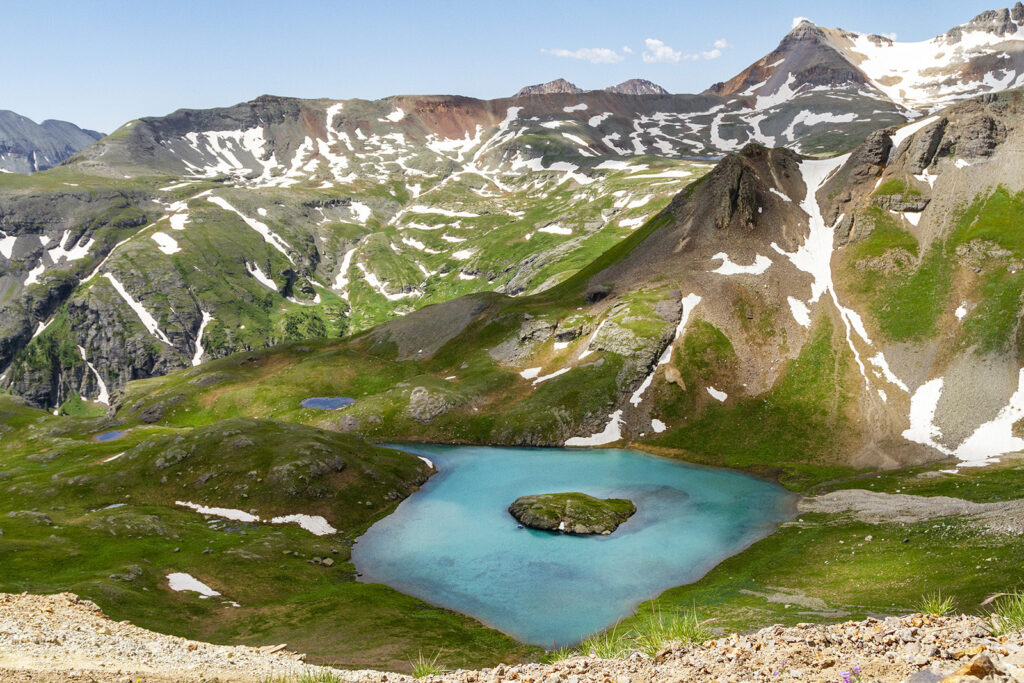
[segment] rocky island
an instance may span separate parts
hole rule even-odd
[[[600,534],[609,535],[636,512],[636,506],[628,499],[602,499],[576,492],[522,496],[512,503],[508,509],[510,514],[525,526],[534,529],[578,535]]]

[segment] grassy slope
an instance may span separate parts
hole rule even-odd
[[[773,389],[763,396],[738,399],[733,405],[711,404],[685,424],[649,441],[660,452],[677,452],[685,459],[700,463],[750,470],[778,478],[785,485],[800,490],[816,479],[827,479],[850,470],[838,465],[835,454],[840,453],[846,418],[844,408],[849,399],[844,377],[845,351],[833,338],[834,331],[830,321],[822,318],[798,358],[791,362]],[[731,346],[720,332],[707,324],[696,326],[688,332],[677,360],[689,391],[673,387],[677,404],[693,403],[702,390],[701,378],[710,378],[714,368],[722,368],[731,356]]]
[[[0,584],[2,592],[72,590],[99,603],[114,619],[127,619],[156,630],[221,642],[286,643],[318,660],[350,666],[405,668],[418,652],[443,647],[453,661],[466,665],[485,665],[497,659],[517,659],[534,651],[464,616],[429,605],[382,586],[356,583],[348,557],[352,540],[396,505],[396,500],[426,475],[421,460],[403,453],[371,446],[357,438],[296,425],[239,419],[195,430],[137,426],[120,439],[100,444],[90,438],[109,424],[104,420],[57,419],[0,396],[0,419],[6,430],[0,464],[0,484],[4,492]],[[173,503],[180,499],[216,506],[258,511],[261,518],[292,513],[323,514],[339,531],[337,535],[315,536],[294,525],[249,524],[204,517]],[[171,571],[186,571],[242,606],[234,609],[218,599],[201,600],[193,593],[169,591],[166,576]],[[332,567],[307,562],[311,557],[331,557]],[[120,452],[125,454],[109,462],[101,461]]]
[[[951,299],[955,286],[960,297],[975,304],[954,335],[960,348],[972,347],[979,353],[1012,353],[1024,359],[1024,343],[1020,323],[1024,290],[1024,272],[1021,267],[1024,251],[1019,225],[1024,213],[1024,193],[1012,194],[1000,186],[987,195],[979,195],[956,217],[949,235],[928,245],[920,245],[890,214],[874,206],[864,210],[857,220],[870,220],[875,228],[865,239],[851,244],[840,252],[837,278],[868,314],[867,318],[886,339],[897,342],[926,340],[941,332],[943,316],[948,316],[958,304]],[[900,258],[901,252],[910,258]]]

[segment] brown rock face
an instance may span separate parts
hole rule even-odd
[[[560,78],[555,80],[540,84],[533,85],[525,87],[516,93],[515,97],[549,94],[576,94],[584,92],[582,89],[564,79]]]

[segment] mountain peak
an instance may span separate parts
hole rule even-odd
[[[82,129],[74,124],[64,121],[48,119],[39,124],[26,117],[9,110],[0,110],[0,170],[19,173],[30,173],[55,166],[104,136],[99,132]]]
[[[610,86],[604,89],[607,92],[629,95],[668,95],[668,91],[661,86],[645,79],[633,78],[614,86]]]
[[[545,83],[528,86],[523,88],[516,93],[515,97],[548,94],[578,94],[584,91],[572,83],[562,78],[560,78]]]

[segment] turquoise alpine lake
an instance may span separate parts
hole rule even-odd
[[[507,448],[429,445],[392,446],[431,460],[438,472],[392,513],[372,526],[353,547],[352,560],[363,582],[381,583],[428,602],[464,613],[521,641],[549,648],[571,645],[631,614],[639,603],[671,587],[694,582],[722,560],[773,532],[779,523],[792,518],[795,497],[778,486],[739,473],[691,465],[622,449]],[[601,498],[629,498],[638,511],[609,536],[575,536],[521,528],[506,508],[521,495],[577,491]]]

